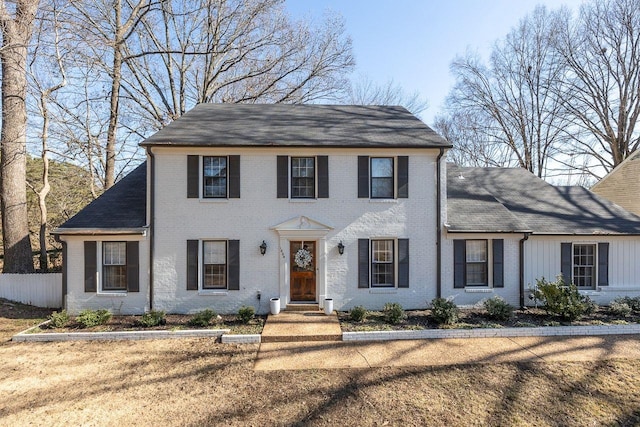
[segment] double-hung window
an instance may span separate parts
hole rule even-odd
[[[227,157],[223,156],[205,156],[202,158],[203,174],[203,198],[227,198]]]
[[[596,244],[573,244],[573,282],[578,288],[591,289],[595,288],[596,280]]]
[[[225,289],[227,286],[227,254],[226,241],[202,241],[203,265],[203,278],[202,289]]]
[[[383,240],[371,240],[371,287],[395,287],[395,267],[394,240],[388,239]]]
[[[488,286],[488,244],[487,240],[466,240],[466,286]]]
[[[127,291],[127,269],[126,242],[103,242],[102,252],[103,256],[102,269],[103,282],[102,283],[102,289],[106,291],[119,290]]]
[[[315,180],[316,175],[315,166],[315,157],[291,157],[291,198],[315,198],[316,187]]]
[[[370,178],[371,198],[383,198],[390,199],[394,198],[394,159],[390,157],[385,158],[371,158],[370,163],[371,176]]]

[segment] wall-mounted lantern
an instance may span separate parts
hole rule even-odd
[[[342,241],[341,240],[337,246],[340,256],[344,254],[345,247]]]
[[[261,255],[265,255],[267,249],[267,245],[265,241],[263,240],[262,244],[259,247]]]

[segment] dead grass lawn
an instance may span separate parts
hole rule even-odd
[[[616,360],[581,363],[494,364],[421,368],[387,368],[356,370],[256,371],[252,369],[258,345],[219,345],[208,339],[115,342],[13,343],[7,341],[10,331],[23,329],[24,320],[7,318],[0,313],[0,425],[145,425],[190,426],[214,425],[251,426],[288,425],[354,425],[369,426],[392,425],[533,425],[537,426],[636,425],[640,422],[640,360]]]

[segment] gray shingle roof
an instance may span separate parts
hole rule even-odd
[[[321,146],[352,147],[393,147],[428,148],[451,147],[449,143],[403,107],[397,106],[365,106],[298,104],[200,104],[141,143],[145,146],[294,146]]]
[[[448,217],[448,230],[454,232],[521,232],[528,231],[538,234],[640,234],[640,217],[633,214],[582,187],[573,186],[557,187],[550,185],[522,168],[478,168],[458,167],[450,163],[447,167]]]
[[[138,229],[146,226],[146,162],[144,162],[96,199],[53,232],[57,234],[63,234],[77,230],[106,230]]]

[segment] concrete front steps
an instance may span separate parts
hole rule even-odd
[[[265,343],[282,342],[330,341],[342,341],[342,333],[338,319],[335,312],[328,316],[323,313],[319,308],[317,304],[288,304],[286,310],[276,315],[269,315],[262,331],[261,342]]]

